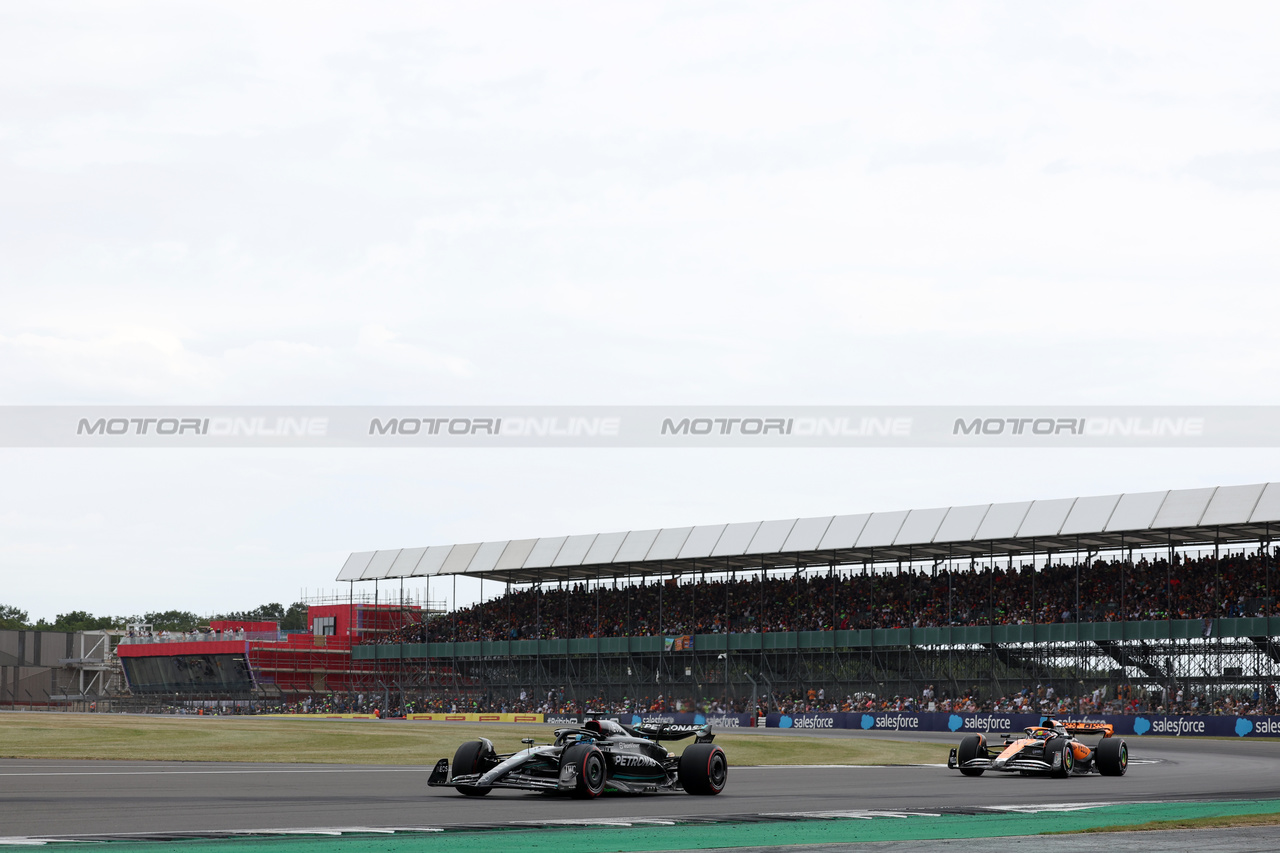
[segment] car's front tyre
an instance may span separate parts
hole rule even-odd
[[[1095,753],[1095,763],[1101,775],[1108,776],[1121,776],[1126,773],[1128,760],[1127,744],[1123,739],[1105,738],[1099,743]]]
[[[481,773],[493,765],[493,759],[496,754],[491,742],[485,739],[463,743],[455,753],[452,772],[454,776]],[[489,794],[492,788],[464,785],[456,785],[457,790],[468,796],[483,796]]]
[[[1052,768],[1049,774],[1055,778],[1066,778],[1070,776],[1075,766],[1075,756],[1069,739],[1059,737],[1048,742],[1045,747],[1045,757],[1050,763]],[[1061,755],[1060,761],[1055,765],[1053,759],[1054,755]]]
[[[971,735],[963,738],[956,752],[956,760],[959,770],[963,775],[972,777],[981,776],[986,768],[966,768],[964,764],[977,758],[990,758],[986,747],[985,738],[981,735]]]
[[[723,791],[727,780],[727,757],[721,748],[713,744],[697,743],[688,746],[680,756],[678,773],[681,785],[687,793],[699,795],[716,795]]]
[[[604,756],[601,750],[593,744],[576,744],[565,749],[561,757],[561,769],[572,765],[576,771],[574,797],[588,799],[597,797],[603,792],[607,776]]]

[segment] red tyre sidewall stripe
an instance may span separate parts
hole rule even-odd
[[[598,752],[598,750],[593,748],[593,749],[584,754],[583,762],[580,771],[581,776],[585,780],[588,778],[586,774],[587,762],[590,757]],[[601,792],[593,790],[588,783],[587,790],[591,797],[596,797]]]
[[[711,766],[714,759],[717,754],[723,754],[721,750],[715,749],[709,755],[707,769],[707,779],[710,786],[717,791],[722,790],[722,787],[717,787],[713,779],[711,772]]]

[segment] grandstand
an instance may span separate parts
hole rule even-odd
[[[1280,483],[1271,483],[490,542],[353,553],[337,577],[353,585],[421,578],[429,587],[464,575],[481,580],[481,603],[367,638],[351,647],[352,663],[370,662],[382,682],[427,704],[443,690],[456,703],[515,705],[519,694],[556,696],[566,706],[633,704],[641,696],[708,698],[739,708],[764,696],[909,696],[968,696],[988,705],[1027,688],[1055,684],[1059,694],[1139,698],[1144,705],[1175,710],[1179,696],[1203,698],[1251,694],[1256,704],[1273,703],[1279,655],[1272,587],[1276,559],[1270,525],[1280,525]],[[498,584],[501,596],[484,599],[484,584]]]

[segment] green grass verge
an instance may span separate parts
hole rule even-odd
[[[430,765],[440,758],[451,758],[460,742],[487,736],[501,753],[522,749],[521,738],[532,737],[548,743],[552,730],[551,726],[385,721],[351,721],[238,717],[149,717],[96,714],[0,713],[0,758],[315,763],[389,765]],[[865,765],[945,763],[948,749],[945,745],[855,737],[839,738],[729,732],[715,736],[734,766],[817,764]],[[686,742],[675,742],[671,748],[679,752]]]

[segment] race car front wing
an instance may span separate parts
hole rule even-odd
[[[456,787],[461,786],[491,788],[510,788],[526,790],[573,790],[576,778],[576,768],[570,765],[562,769],[560,778],[556,779],[510,771],[503,774],[485,773],[456,775],[450,778],[448,759],[441,759],[436,764],[428,780],[428,787]],[[491,774],[494,778],[486,779]]]
[[[1010,772],[1025,771],[1030,772],[1045,773],[1060,769],[1062,760],[1062,753],[1055,753],[1050,760],[1019,755],[1003,761],[989,758],[975,758],[960,764],[957,759],[957,749],[951,748],[947,764],[949,769],[977,769]]]

